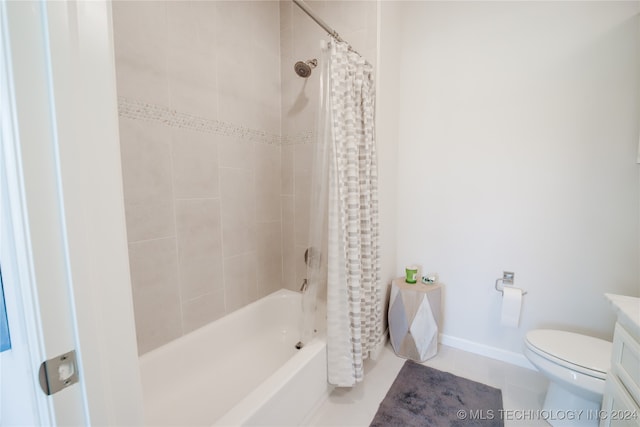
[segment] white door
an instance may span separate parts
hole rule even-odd
[[[74,309],[70,287],[63,209],[59,193],[59,168],[50,76],[43,15],[44,10],[38,2],[2,2],[3,91],[2,102],[2,189],[2,250],[0,262],[7,299],[12,348],[2,357],[3,391],[2,424],[22,423],[21,417],[38,425],[53,424],[86,425],[83,383],[79,382],[47,398],[34,375],[43,361],[76,349]],[[21,395],[12,391],[18,383],[24,386]],[[35,405],[29,413],[25,407],[27,401]],[[25,381],[19,382],[18,372],[24,372]]]
[[[11,349],[0,352],[0,425],[134,425],[142,422],[141,393],[127,258],[119,154],[110,6],[108,2],[0,1],[0,268],[6,300]],[[72,350],[76,350],[79,381],[50,396],[41,391],[38,374],[41,362]]]

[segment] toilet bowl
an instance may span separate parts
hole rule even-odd
[[[561,418],[570,411],[574,414],[581,412],[582,416],[577,420],[547,419],[552,426],[567,425],[598,425],[598,419],[592,415],[599,411],[605,386],[606,373],[610,367],[612,343],[601,339],[565,331],[541,329],[528,332],[525,341],[525,355],[550,381],[543,408],[547,413],[559,415],[551,418]]]

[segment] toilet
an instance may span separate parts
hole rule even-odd
[[[610,367],[612,343],[604,340],[566,331],[542,329],[528,332],[525,341],[525,355],[533,365],[550,380],[542,410],[552,415],[547,421],[553,426],[568,425],[598,425],[597,413],[600,409],[605,385],[606,373]],[[579,420],[575,419],[570,420],[560,419],[570,411],[574,414],[582,414]]]

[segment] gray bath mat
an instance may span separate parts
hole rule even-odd
[[[405,426],[437,427],[466,426],[498,427],[503,426],[502,411],[503,407],[501,390],[425,366],[408,360],[403,366],[380,406],[371,424],[372,427]]]

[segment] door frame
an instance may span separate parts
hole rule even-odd
[[[24,253],[16,252],[17,264],[30,264],[31,283],[19,283],[24,304],[33,307],[33,313],[24,312],[25,323],[32,323],[29,349],[35,361],[40,362],[73,349],[77,351],[80,382],[48,398],[42,417],[54,417],[55,424],[138,425],[143,423],[142,397],[130,282],[120,159],[111,5],[108,1],[8,2],[3,0],[1,5],[6,39],[5,50],[13,99],[14,141],[3,141],[3,151],[13,151],[14,157],[2,156],[8,171],[11,167],[14,179],[9,179],[7,196],[13,212],[15,243],[25,247]]]

